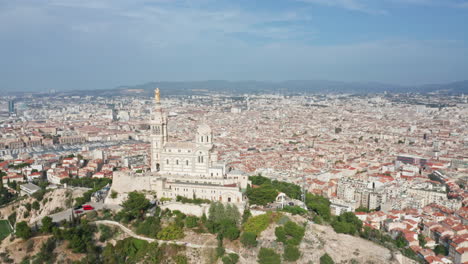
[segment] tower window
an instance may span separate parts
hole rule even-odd
[[[186,165],[188,166],[189,165],[189,161],[187,159],[186,161]]]
[[[179,160],[176,160],[176,165],[179,165]]]
[[[201,136],[201,142],[203,142],[203,136]]]
[[[167,159],[166,162],[166,164],[169,164],[169,159]]]

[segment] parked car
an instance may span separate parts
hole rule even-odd
[[[83,205],[83,210],[87,211],[88,210],[95,210],[93,209],[95,208],[90,205]]]

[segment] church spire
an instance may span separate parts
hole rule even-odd
[[[155,96],[154,94],[155,102],[158,104],[160,104],[160,92],[159,88],[156,88],[155,91]]]

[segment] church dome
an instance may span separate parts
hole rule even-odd
[[[211,127],[205,124],[201,124],[203,125],[198,126],[197,132],[198,134],[202,134],[206,135],[207,134],[211,134],[212,132],[211,128],[209,128]]]

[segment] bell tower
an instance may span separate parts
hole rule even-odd
[[[154,96],[155,104],[150,122],[149,123],[150,127],[151,151],[151,171],[154,172],[159,171],[160,167],[160,158],[164,145],[168,141],[167,126],[167,118],[164,113],[161,106],[160,101],[160,89],[156,87]]]

